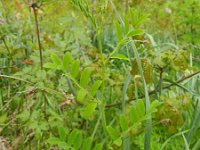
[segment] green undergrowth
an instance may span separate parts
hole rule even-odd
[[[199,102],[200,98],[199,61],[199,4],[198,0],[166,1],[160,0],[154,1],[126,0],[122,2],[118,0],[93,1],[89,0],[73,0],[69,1],[61,0],[40,0],[36,1],[16,0],[11,1],[1,0],[0,5],[0,138],[8,142],[9,147],[18,150],[28,149],[45,150],[116,150],[144,150],[176,150],[187,149],[196,150],[200,149],[200,107]]]

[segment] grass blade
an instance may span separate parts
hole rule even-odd
[[[126,100],[125,97],[126,99],[126,94],[128,87],[129,84],[131,80],[131,76],[132,77],[130,73],[129,73],[126,78],[124,84],[122,95],[122,109],[123,115],[125,112],[125,108]],[[129,150],[130,149],[130,145],[128,133],[126,133],[123,138],[123,149],[125,150]]]
[[[190,150],[189,145],[183,133],[182,134],[184,141],[186,150]]]
[[[146,111],[147,113],[150,108],[150,101],[149,94],[146,82],[144,76],[143,70],[141,62],[138,51],[135,45],[134,41],[132,41],[131,45],[135,56],[138,67],[139,72],[141,76],[143,85],[145,92],[145,97]],[[146,125],[145,139],[144,144],[144,149],[146,150],[150,150],[150,146],[151,132],[152,120],[150,115],[150,118],[147,120]]]
[[[167,142],[168,144],[170,140],[185,133],[189,132],[189,130],[185,130],[185,131],[180,132],[173,135],[166,140],[162,145],[160,149],[160,150],[164,150],[166,145],[167,145]]]

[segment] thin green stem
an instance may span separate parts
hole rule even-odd
[[[135,97],[137,101],[138,99],[138,90],[137,81],[134,77],[134,81],[135,93]]]
[[[164,150],[164,148],[171,139],[181,135],[184,133],[190,132],[188,131],[190,130],[185,130],[180,132],[179,132],[173,135],[166,140],[162,145],[160,149],[160,150]]]
[[[100,56],[102,64],[102,73],[101,71],[102,75],[102,93],[104,91],[105,85],[105,69],[106,71],[105,64],[105,60],[103,54],[102,42],[101,37],[101,30],[100,30],[96,32],[98,33],[97,34],[98,46],[100,54]]]
[[[8,62],[7,66],[12,66],[11,61],[12,61],[12,57],[11,52],[9,48],[5,39],[5,37],[2,37],[2,40],[8,52]],[[10,92],[10,88],[9,79],[8,82],[7,86],[8,88],[8,93],[7,91],[8,95],[8,99],[10,97],[9,93],[10,94],[9,90]],[[7,70],[7,73],[10,73],[10,70]]]
[[[4,37],[3,36],[2,40],[8,52],[10,57],[11,57],[11,53],[6,41]]]
[[[109,0],[109,2],[110,2],[115,13],[117,17],[120,22],[120,24],[121,22],[124,27],[124,22],[118,12],[113,2],[111,1],[113,0]]]
[[[101,118],[101,114],[100,114],[96,124],[95,126],[91,137],[92,137],[93,140],[96,133],[100,123]]]
[[[22,79],[18,77],[11,76],[5,75],[0,75],[0,79],[1,77],[4,78],[8,78],[17,80],[25,82],[29,84],[34,84],[26,80]]]
[[[162,93],[162,89],[163,75],[163,68],[160,68],[160,74],[158,86],[159,96],[160,97]]]

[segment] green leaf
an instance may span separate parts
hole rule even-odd
[[[136,28],[140,27],[138,26],[145,22],[148,18],[148,15],[143,15],[145,16],[140,16],[133,26]]]
[[[143,22],[147,20],[148,16],[147,15],[141,16],[137,11],[137,14],[135,10],[135,13],[133,9],[131,9],[130,12],[130,19],[131,23],[134,28],[139,28],[139,25],[143,23]]]
[[[73,129],[73,130],[70,134],[68,138],[68,144],[72,146],[76,149],[79,149],[81,145],[83,140],[83,136],[81,131],[76,129]]]
[[[0,117],[0,124],[4,124],[8,118],[7,119],[7,114],[2,114]]]
[[[50,145],[57,145],[59,148],[68,150],[70,147],[66,142],[62,141],[58,138],[54,137],[50,137],[47,141]]]
[[[117,130],[110,126],[108,126],[106,127],[108,134],[109,132],[110,137],[111,135],[112,140],[116,140],[117,139],[119,135],[117,131]]]
[[[114,143],[115,145],[120,146],[122,145],[122,140],[123,139],[119,138],[115,140]]]
[[[124,20],[125,28],[124,26],[125,30],[125,34],[127,34],[129,30],[129,21],[128,17],[125,17]]]
[[[47,141],[50,145],[57,145],[61,142],[59,138],[54,137],[50,137]]]
[[[66,139],[67,133],[66,129],[62,126],[60,126],[58,127],[58,131],[60,139],[60,140],[65,141]]]
[[[73,129],[73,130],[68,137],[68,144],[70,145],[74,145],[78,131],[77,129]]]
[[[139,118],[138,119],[136,107],[134,106],[133,105],[130,111],[130,116],[132,124],[133,124],[137,123]]]
[[[44,66],[44,68],[53,69],[57,69],[57,65],[56,65],[52,63],[45,63]]]
[[[72,63],[73,59],[72,55],[68,52],[64,54],[63,59],[63,71],[67,71],[69,67],[69,64]]]
[[[82,131],[81,133],[80,131],[78,132],[77,133],[74,144],[74,148],[78,150],[81,146],[83,139]]]
[[[129,12],[130,20],[130,21],[133,27],[136,27],[134,26],[135,22],[136,18],[135,20],[134,10],[132,9],[131,8]]]
[[[141,35],[144,34],[144,30],[139,29],[135,29],[133,30],[128,32],[126,36],[128,37],[132,37],[137,35]]]
[[[55,65],[61,65],[61,61],[57,55],[56,54],[52,54],[51,57],[52,60]]]
[[[101,86],[102,82],[103,81],[98,80],[96,81],[95,81],[90,90],[90,92],[91,96],[95,96],[96,93],[100,86]]]
[[[85,87],[88,83],[90,79],[91,69],[87,68],[85,68],[82,73],[80,79],[80,85],[83,87]]]
[[[115,27],[117,36],[118,42],[122,40],[122,28],[120,24],[116,21],[115,23]]]
[[[60,149],[69,150],[72,148],[65,142],[62,141],[58,143],[58,146]]]
[[[84,139],[83,146],[80,148],[83,150],[90,150],[92,146],[92,139],[93,138],[89,137],[85,140]]]
[[[103,148],[103,144],[102,143],[98,143],[98,145],[97,143],[93,149],[94,150],[102,150]]]
[[[87,91],[84,89],[80,89],[77,94],[77,101],[81,103],[83,102],[83,100],[87,94]]]
[[[123,115],[121,115],[120,118],[120,125],[122,129],[122,131],[124,131],[128,130],[128,123],[127,118]]]
[[[23,105],[23,99],[21,97],[17,96],[15,98],[14,96],[11,102],[10,108],[13,110],[17,109],[18,108]]]
[[[145,113],[145,106],[143,100],[139,99],[136,103],[136,107],[138,116],[140,118],[144,117]]]
[[[71,74],[73,78],[76,78],[77,77],[79,72],[80,62],[81,61],[77,60],[73,62],[75,63],[72,64],[71,70]]]
[[[17,115],[17,119],[18,118],[20,119],[24,122],[30,119],[30,111],[29,111],[25,109],[24,111]]]
[[[157,110],[157,108],[160,104],[158,100],[155,100],[151,102],[151,105],[149,110],[148,113],[155,113]]]
[[[86,119],[89,119],[93,114],[97,106],[97,103],[93,102],[91,102],[91,103],[86,105],[81,111],[82,112],[80,112],[82,117]]]
[[[55,118],[56,120],[63,121],[63,118],[56,112],[52,110],[54,109],[49,109],[47,110],[51,117]]]
[[[129,61],[129,57],[128,59],[125,55],[121,54],[116,54],[116,55],[109,57],[115,59],[125,60]]]

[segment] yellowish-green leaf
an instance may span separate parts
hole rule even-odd
[[[122,131],[126,131],[128,128],[128,122],[126,117],[124,116],[126,115],[121,115],[120,118],[120,125],[122,129]]]
[[[124,60],[129,61],[129,57],[128,59],[125,55],[121,54],[117,54],[110,57],[110,58]]]
[[[76,78],[77,77],[79,72],[80,62],[81,61],[78,60],[74,61],[71,67],[71,74],[73,78]]]
[[[95,81],[90,90],[90,92],[91,96],[95,96],[96,93],[100,86],[101,86],[102,82],[103,81],[98,80],[96,81]]]
[[[68,68],[70,63],[72,63],[73,59],[72,55],[68,52],[64,54],[63,59],[63,71],[67,71]]]
[[[139,117],[140,118],[144,117],[145,113],[145,108],[143,100],[139,99],[136,103],[136,107],[137,113]]]
[[[85,87],[88,83],[90,79],[91,69],[89,68],[85,68],[82,73],[81,76],[80,81],[80,85],[83,87]]]
[[[106,128],[109,134],[112,139],[112,140],[116,140],[119,136],[119,135],[116,129],[110,126],[107,126]]]
[[[52,54],[51,57],[52,60],[55,65],[61,65],[61,61],[57,55],[56,54]]]
[[[56,65],[53,63],[45,63],[44,66],[44,68],[53,69],[57,69],[57,65]]]
[[[133,105],[130,111],[130,117],[132,124],[133,124],[137,123],[139,119],[137,113],[136,107],[134,106]]]
[[[130,30],[127,34],[127,37],[132,37],[137,35],[141,35],[144,34],[144,30],[139,29],[135,29],[131,31]]]
[[[88,104],[85,106],[84,107],[81,111],[81,116],[86,119],[90,119],[90,118],[93,114],[97,106],[97,103],[93,102],[89,103],[91,104]]]
[[[77,101],[81,103],[83,103],[83,100],[87,94],[87,91],[84,89],[80,89],[77,94]]]
[[[122,140],[123,139],[119,138],[115,140],[114,143],[115,145],[120,146],[122,145]]]
[[[92,144],[92,139],[93,138],[89,137],[85,139],[81,148],[81,150],[91,150]]]

